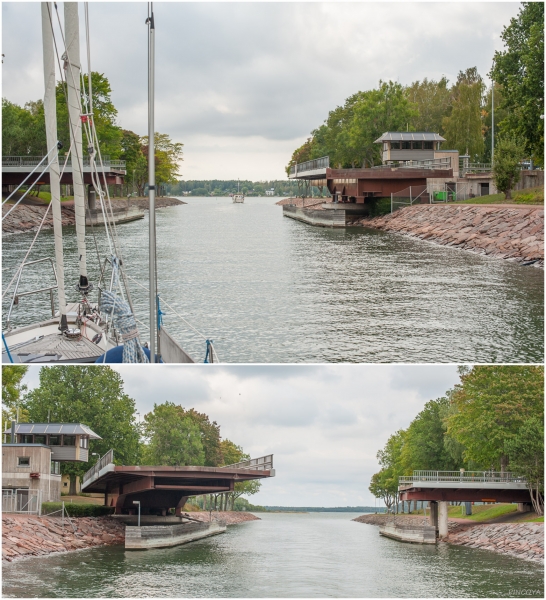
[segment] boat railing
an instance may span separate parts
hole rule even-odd
[[[106,466],[114,462],[113,455],[113,449],[111,449],[102,457],[98,460],[96,464],[87,471],[83,476],[82,482],[82,486],[96,475]]]
[[[469,483],[526,483],[525,479],[513,473],[509,472],[479,471],[468,471],[463,470],[459,471],[414,471],[413,475],[409,476],[399,476],[399,485],[404,485],[417,484],[420,482],[451,482],[458,483],[462,482]]]
[[[19,299],[25,296],[28,296],[44,292],[49,292],[50,297],[52,317],[55,316],[54,290],[58,289],[58,280],[54,260],[50,257],[46,257],[40,259],[27,262],[24,262],[19,268],[16,282],[6,320],[6,330],[9,331],[11,327],[10,320],[13,308],[19,304]],[[19,288],[24,268],[37,264],[49,261],[52,269],[55,281],[54,285],[44,287],[23,292],[19,292]]]
[[[238,463],[223,466],[222,468],[261,471],[269,471],[273,469],[273,454],[267,455],[254,459],[250,459],[238,462]]]

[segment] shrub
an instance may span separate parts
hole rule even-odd
[[[92,517],[105,516],[113,514],[115,508],[91,503],[87,504],[79,504],[65,503],[65,512],[71,517]],[[46,502],[42,504],[42,515],[45,515],[53,513],[62,509],[62,502]]]

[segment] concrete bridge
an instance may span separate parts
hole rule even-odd
[[[431,524],[437,527],[440,538],[447,536],[448,528],[448,502],[453,501],[476,502],[501,502],[518,503],[523,511],[525,505],[531,505],[531,497],[527,485],[526,480],[511,473],[506,473],[487,471],[414,471],[412,476],[399,477],[399,492],[401,501],[430,501],[431,511]]]
[[[46,168],[51,158],[27,156],[4,156],[2,160],[2,186],[15,185],[22,183],[29,174],[36,168],[36,170],[28,180],[29,185],[38,179],[37,185],[49,185],[49,169]],[[109,156],[104,156],[102,166],[97,162],[97,170],[102,180],[103,173],[108,185],[118,185],[123,184],[126,173],[126,162],[119,160],[111,160]],[[60,184],[72,184],[72,161],[69,157]],[[92,184],[90,163],[88,157],[83,158],[83,176],[85,184]],[[64,163],[64,158],[59,155],[59,168],[62,173]]]
[[[273,466],[273,454],[222,467],[188,466],[118,466],[113,463],[113,451],[109,451],[84,475],[81,490],[86,493],[103,493],[105,506],[115,506],[115,514],[135,514],[135,501],[139,502],[142,515],[166,515],[170,508],[175,508],[175,516],[181,516],[183,507],[190,496],[219,493],[233,491],[235,482],[268,478],[276,476]]]

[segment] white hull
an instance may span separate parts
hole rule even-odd
[[[233,203],[244,203],[244,195],[242,194],[234,194],[232,198]]]

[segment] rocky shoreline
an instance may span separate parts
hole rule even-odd
[[[544,267],[544,208],[540,206],[464,205],[435,204],[406,207],[384,216],[359,219],[353,224],[414,237],[443,245],[520,263],[530,263],[537,267]]]
[[[483,524],[463,519],[448,519],[448,535],[445,542],[452,544],[487,550],[535,562],[544,563],[544,523],[513,523]],[[388,519],[392,520],[392,515],[380,514],[365,514],[352,520],[362,523],[374,525],[383,525]],[[423,515],[396,515],[396,522],[400,524],[413,524],[424,521]]]
[[[37,230],[47,209],[47,204],[20,204],[13,211],[2,223],[2,234],[14,234]],[[61,203],[62,226],[75,226],[75,211],[73,201]],[[178,205],[186,203],[176,198],[164,197],[156,198],[156,210],[165,207]],[[145,198],[130,198],[130,207],[140,208],[142,210],[149,210],[149,200],[146,196]],[[43,225],[43,229],[51,229],[53,226],[53,217],[50,210]],[[114,207],[126,208],[127,204],[127,199],[113,199],[112,203]],[[11,208],[10,203],[2,206],[2,215],[6,214]]]
[[[111,517],[88,517],[72,518],[71,523],[65,518],[63,527],[60,517],[47,517],[29,516],[18,514],[11,514],[2,516],[2,560],[8,562],[27,557],[42,556],[60,552],[65,552],[90,548],[98,546],[124,544],[125,538],[125,525]],[[233,525],[249,521],[260,520],[255,514],[244,512],[212,512],[213,520],[219,520],[229,525]],[[205,522],[209,521],[209,512],[193,512],[187,515]]]

